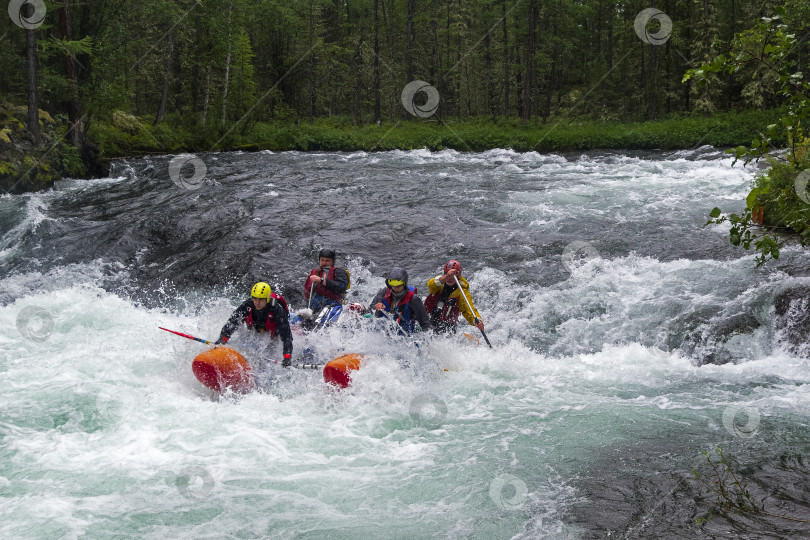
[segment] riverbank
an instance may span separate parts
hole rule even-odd
[[[353,126],[350,118],[338,117],[316,119],[313,124],[301,122],[256,123],[244,129],[238,127],[230,131],[202,130],[185,127],[153,126],[135,117],[119,113],[113,122],[98,125],[88,133],[107,159],[155,152],[172,153],[186,151],[235,150],[364,151],[407,150],[419,148],[434,150],[482,151],[497,148],[510,148],[517,151],[558,152],[600,149],[628,149],[663,150],[686,149],[702,145],[726,147],[748,144],[758,136],[763,126],[778,120],[780,111],[748,111],[741,113],[719,114],[710,118],[696,117],[683,117],[651,122],[628,123],[587,121],[549,120],[545,125],[507,120],[498,121],[484,120],[443,121],[435,117],[419,121],[384,122],[378,127],[373,125]]]
[[[66,120],[63,116],[52,117],[47,111],[40,109],[38,113],[40,132],[40,142],[36,145],[26,126],[27,107],[0,101],[0,188],[5,192],[25,192],[46,189],[63,176],[84,176],[87,171],[76,148],[64,141],[68,128]]]
[[[317,118],[313,124],[292,121],[231,126],[227,129],[206,129],[189,126],[172,116],[163,123],[154,126],[148,119],[116,111],[107,119],[93,121],[87,134],[89,139],[98,149],[97,157],[103,164],[117,158],[159,153],[170,154],[183,152],[285,150],[312,151],[378,151],[426,148],[432,150],[482,151],[495,148],[510,148],[516,151],[559,152],[600,149],[659,150],[687,149],[703,145],[729,147],[749,144],[765,126],[778,120],[780,110],[719,114],[712,117],[678,117],[652,122],[625,123],[559,119],[550,119],[546,124],[524,123],[514,120],[461,120],[443,121],[436,116],[423,120],[384,122],[378,127],[373,125],[354,126],[350,117]],[[50,117],[44,110],[40,116],[45,135],[41,146],[34,147],[24,127],[24,107],[5,104],[0,129],[0,187],[7,191],[34,191],[48,188],[62,176],[83,177],[92,169],[79,158],[79,152],[63,140],[68,127],[65,116]]]

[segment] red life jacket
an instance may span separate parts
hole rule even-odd
[[[314,288],[315,293],[338,303],[342,303],[344,298],[343,294],[332,291],[319,283]],[[334,278],[336,267],[330,267],[326,276],[326,280],[334,281]],[[310,290],[311,290],[308,279],[305,289],[305,299],[309,302]],[[321,269],[317,268],[310,272],[309,277],[314,275],[320,277]]]
[[[446,298],[442,298],[442,293],[448,288],[444,287],[442,291],[428,295],[424,302],[425,309],[430,317],[432,323],[441,323],[447,325],[456,325],[460,314],[458,298],[450,298],[451,291]],[[434,314],[434,310],[436,310],[440,302],[443,302],[439,312]]]
[[[271,337],[275,338],[277,333],[277,324],[274,312],[275,311],[271,309],[267,317],[265,324],[265,328],[256,328],[256,332],[270,331]],[[275,305],[276,300],[280,302],[285,312],[286,317],[289,313],[289,309],[285,299],[280,295],[276,293],[272,293],[271,296],[272,301],[269,305]],[[254,328],[252,313],[253,308],[249,308],[247,315],[245,317],[245,322],[249,330]]]

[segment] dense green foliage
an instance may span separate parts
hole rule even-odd
[[[332,117],[298,125],[281,122],[255,123],[246,132],[229,135],[228,148],[248,150],[381,150],[427,148],[435,151],[450,148],[462,151],[478,151],[493,148],[511,148],[517,151],[572,151],[596,149],[675,149],[695,147],[700,145],[735,146],[756,136],[761,126],[779,120],[779,111],[751,111],[741,114],[719,114],[710,118],[690,117],[648,122],[630,123],[588,121],[543,125],[523,124],[518,121],[493,123],[485,120],[465,120],[440,122],[383,122],[379,128],[373,125],[355,127],[348,117]],[[154,126],[130,116],[128,126],[119,113],[117,123],[95,125],[89,133],[107,156],[122,156],[146,152],[176,152],[209,149],[216,141],[212,138],[206,139],[203,133],[160,125]]]
[[[802,52],[810,32],[810,6],[805,2],[795,2],[789,5],[791,9],[777,8],[775,16],[763,18],[757,25],[735,37],[729,56],[722,55],[697,69],[688,71],[684,79],[696,78],[705,85],[711,73],[748,73],[760,88],[766,88],[769,93],[781,96],[785,104],[785,112],[778,122],[771,123],[747,146],[740,146],[728,151],[747,164],[754,160],[767,159],[770,167],[755,180],[753,188],[746,200],[747,205],[742,215],[734,214],[722,217],[720,208],[714,208],[707,224],[718,224],[730,221],[730,242],[747,250],[753,245],[758,252],[757,264],[761,265],[770,258],[779,259],[780,247],[795,236],[803,246],[810,245],[810,194],[806,179],[810,179],[810,140],[805,127],[810,118],[810,83],[804,70],[808,69],[807,55]],[[785,146],[786,152],[776,152],[772,149]],[[764,225],[770,232],[763,232],[758,228]],[[805,31],[804,36],[797,34],[797,30]]]
[[[410,80],[423,79],[436,87],[442,99],[435,119],[498,118],[540,122],[575,117],[607,121],[638,121],[665,118],[671,115],[779,107],[785,100],[763,84],[751,84],[750,74],[715,74],[707,87],[680,83],[683,73],[720,53],[727,54],[734,33],[750,26],[771,9],[758,2],[734,0],[672,3],[659,6],[673,21],[671,37],[658,46],[643,42],[634,30],[635,17],[650,4],[637,1],[600,1],[412,0],[283,0],[97,0],[90,2],[68,0],[73,42],[62,40],[56,14],[59,3],[51,4],[43,26],[37,28],[41,108],[53,113],[63,111],[71,89],[64,75],[62,52],[74,54],[83,111],[92,122],[109,122],[116,109],[206,134],[216,142],[231,129],[246,130],[254,122],[307,120],[335,115],[351,118],[354,124],[374,123],[378,71],[380,120],[397,121],[410,117],[401,104],[401,90]],[[0,53],[0,94],[21,103],[25,95],[24,31],[1,16],[0,35],[6,34]],[[165,101],[166,118],[159,118],[160,101]]]

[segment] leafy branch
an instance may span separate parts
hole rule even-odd
[[[796,181],[799,174],[810,167],[810,137],[805,136],[802,125],[810,116],[810,83],[796,66],[794,54],[800,42],[782,21],[785,13],[783,8],[775,8],[776,16],[762,18],[756,26],[735,36],[729,56],[721,55],[698,68],[688,70],[683,77],[683,82],[694,79],[704,86],[712,73],[740,74],[743,70],[752,75],[776,95],[784,99],[787,114],[781,118],[781,124],[771,124],[748,146],[739,146],[726,152],[734,156],[734,163],[743,159],[744,165],[766,157],[770,166],[767,172],[755,180],[755,185],[746,199],[746,208],[741,216],[735,213],[723,217],[720,208],[713,209],[705,226],[730,222],[729,242],[748,250],[753,245],[758,254],[755,265],[760,266],[770,259],[779,259],[780,250],[789,236],[778,238],[772,234],[759,232],[759,227],[767,227],[772,231],[798,236],[802,246],[810,245],[810,207],[799,195]],[[782,156],[773,150],[773,145],[785,140],[788,144],[789,151]]]
[[[794,66],[792,55],[801,43],[782,21],[785,14],[783,7],[775,7],[776,15],[762,18],[756,26],[736,35],[732,42],[729,56],[721,55],[695,69],[688,69],[683,77],[682,83],[694,78],[700,86],[705,86],[711,73],[739,74],[743,72],[753,72],[753,76],[769,81],[772,93],[785,99],[788,114],[781,119],[782,130],[778,124],[769,124],[760,136],[752,141],[750,147],[739,146],[726,152],[735,156],[735,162],[741,158],[745,163],[768,156],[776,159],[794,162],[798,161],[797,148],[803,141],[802,121],[810,117],[810,83],[805,78],[804,73]],[[787,160],[772,152],[772,146],[783,129],[792,148]]]

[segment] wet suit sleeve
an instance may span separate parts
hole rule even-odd
[[[417,296],[414,296],[411,301],[411,310],[414,318],[419,324],[423,332],[429,331],[431,328],[431,323],[423,303],[421,299]]]
[[[369,305],[369,311],[373,313],[377,316],[381,317],[384,315],[377,315],[377,310],[373,307],[378,303],[382,303],[387,289],[384,288],[377,292],[377,293]]]
[[[310,297],[311,287],[309,281],[310,276],[311,278],[311,274],[308,274],[304,284],[304,300],[308,302]]]
[[[464,288],[460,293],[458,300],[459,304],[459,310],[469,324],[475,326],[475,319],[481,319],[481,316],[476,308],[469,292],[468,288]],[[472,305],[468,306],[465,298],[469,300]],[[466,292],[466,297],[462,295]],[[469,310],[471,306],[473,310]]]
[[[441,276],[437,276],[430,279],[427,283],[428,290],[429,294],[433,294],[438,293],[442,290],[443,286],[439,280]]]
[[[276,331],[283,344],[283,355],[292,355],[293,345],[293,339],[289,321],[289,315],[282,305],[279,303],[274,307],[276,323]]]
[[[345,269],[339,268],[335,268],[335,272],[334,274],[335,280],[325,279],[325,287],[331,291],[342,294],[346,292],[349,282],[349,277]]]
[[[238,327],[244,320],[252,303],[252,302],[249,298],[235,310],[229,318],[225,325],[223,327],[220,334],[220,339],[225,338],[228,340]]]

